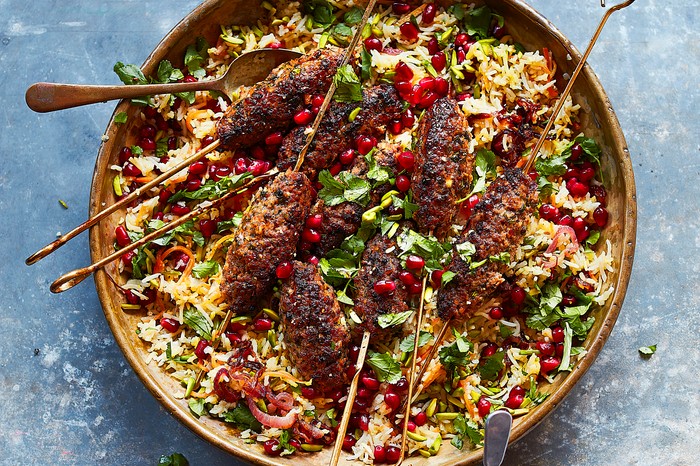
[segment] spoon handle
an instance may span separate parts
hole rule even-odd
[[[499,466],[502,464],[509,441],[512,422],[512,416],[508,411],[502,410],[497,410],[490,414],[486,419],[483,466]]]
[[[83,85],[50,83],[42,82],[34,84],[28,88],[25,96],[27,105],[36,112],[48,112],[116,99],[125,99],[157,94],[168,94],[201,90],[216,90],[220,84],[219,80],[185,83],[157,84],[141,85],[119,85],[115,86],[101,85]]]

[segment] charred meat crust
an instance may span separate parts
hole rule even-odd
[[[289,171],[279,175],[256,193],[251,201],[251,207],[244,214],[240,226],[236,231],[233,242],[228,251],[223,273],[222,290],[230,307],[238,314],[249,314],[255,311],[255,300],[271,291],[275,280],[275,269],[279,263],[293,260],[301,230],[310,210],[314,192],[310,181],[304,174]]]
[[[283,64],[277,68],[263,81],[254,86],[249,96],[230,106],[217,126],[217,133],[224,149],[231,150],[248,147],[263,141],[268,134],[277,131],[285,131],[293,124],[293,116],[304,104],[305,95],[325,94],[330,87],[343,55],[341,49],[327,48],[303,56]]]
[[[454,99],[444,98],[437,101],[425,114],[418,128],[415,171],[412,176],[412,185],[415,201],[419,207],[414,216],[420,231],[424,234],[432,230],[437,238],[444,239],[455,219],[458,211],[456,202],[467,194],[473,169],[474,157],[469,151],[468,122]]]
[[[396,247],[396,241],[380,234],[376,234],[368,243],[362,257],[360,270],[354,280],[355,296],[354,294],[355,312],[363,321],[354,329],[360,332],[369,331],[374,339],[389,338],[398,328],[381,328],[378,323],[379,316],[404,312],[408,310],[407,299],[407,290],[399,278],[401,267],[400,260],[391,252],[386,252]],[[392,295],[380,295],[374,289],[375,283],[381,280],[390,280],[395,283],[396,288]]]
[[[334,164],[341,152],[351,146],[355,137],[359,135],[371,135],[377,137],[383,134],[388,123],[398,118],[403,108],[399,97],[393,86],[385,85],[379,85],[363,91],[363,101],[347,103],[341,102],[332,102],[306,155],[301,169],[313,179],[322,169],[327,169]],[[294,166],[306,142],[306,128],[301,127],[293,129],[280,146],[278,168],[286,169]],[[348,121],[350,114],[361,105],[361,110],[352,122]]]
[[[455,249],[449,269],[457,275],[438,294],[438,315],[445,320],[452,318],[465,319],[472,315],[494,292],[503,281],[508,264],[489,259],[504,252],[514,256],[525,235],[529,218],[534,212],[537,202],[537,187],[531,179],[519,169],[506,169],[503,175],[492,182],[481,201],[477,204],[459,242],[470,241],[475,247],[476,251],[471,261],[476,262],[486,260],[485,264],[472,270]]]
[[[280,296],[280,313],[284,335],[289,357],[302,379],[312,379],[315,387],[326,393],[342,386],[348,382],[347,378],[348,368],[350,364],[348,351],[350,340],[350,333],[345,321],[345,317],[333,289],[324,282],[316,267],[310,264],[294,261],[294,273],[282,286]]]

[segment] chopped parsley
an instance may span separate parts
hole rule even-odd
[[[337,88],[333,96],[334,100],[341,102],[359,102],[363,100],[361,83],[359,78],[356,74],[351,65],[348,64],[343,67],[339,68],[334,77],[333,81]]]
[[[386,382],[392,384],[398,382],[402,374],[401,369],[401,365],[398,361],[394,360],[391,354],[387,353],[381,353],[371,352],[369,357],[367,359],[367,363],[374,371],[380,382]]]
[[[346,171],[340,173],[337,178],[333,177],[328,170],[323,170],[319,175],[319,181],[323,186],[318,195],[327,205],[332,206],[338,205],[345,202],[354,202],[363,206],[367,205],[370,199],[369,194],[372,188],[369,182]]]
[[[644,357],[648,358],[656,352],[657,346],[655,345],[651,345],[649,346],[645,346],[638,349],[639,353]]]
[[[378,325],[382,328],[386,328],[395,326],[400,325],[407,321],[409,317],[414,313],[410,310],[405,312],[386,314],[380,315],[378,318]]]
[[[212,340],[212,335],[213,327],[209,321],[204,317],[200,311],[193,307],[189,307],[184,310],[183,317],[184,323],[194,330],[199,336],[207,340]]]
[[[448,373],[452,373],[459,367],[467,366],[469,362],[468,357],[473,348],[472,344],[462,335],[453,330],[453,333],[456,339],[453,343],[440,349],[438,354],[441,363]]]

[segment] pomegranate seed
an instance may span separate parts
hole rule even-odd
[[[401,96],[405,98],[405,97],[410,95],[412,91],[413,87],[410,81],[399,81],[395,83],[395,87]]]
[[[441,97],[447,96],[449,92],[449,85],[448,81],[441,77],[437,77],[435,80],[434,88],[436,94]]]
[[[318,265],[320,261],[318,257],[312,255],[307,258],[307,261],[311,264],[315,266],[317,266]]]
[[[369,153],[377,144],[377,139],[372,136],[361,135],[356,140],[357,150],[361,155],[365,155]]]
[[[352,448],[354,447],[357,441],[352,435],[348,434],[346,434],[343,440],[342,449],[347,452],[352,452]]]
[[[411,286],[417,283],[418,283],[418,279],[410,272],[406,271],[401,271],[399,274],[399,278],[403,284],[404,283],[407,286]]]
[[[316,391],[313,387],[301,387],[301,392],[304,397],[308,399],[312,399],[316,397],[317,396]]]
[[[155,141],[151,138],[146,137],[142,137],[139,141],[139,146],[144,150],[154,150],[156,149],[156,145]]]
[[[194,191],[198,190],[201,186],[201,180],[197,179],[191,179],[193,180],[188,180],[185,187],[187,191]]]
[[[433,67],[438,73],[445,69],[446,65],[446,57],[444,52],[440,51],[436,53],[431,56],[431,62]]]
[[[431,91],[435,89],[435,78],[429,76],[424,78],[423,78],[419,81],[418,85],[421,89],[426,90],[431,90]]]
[[[525,398],[521,395],[510,395],[506,401],[505,406],[511,409],[518,409],[522,404]]]
[[[368,389],[373,391],[377,391],[380,387],[380,382],[374,377],[368,374],[366,374],[361,376],[361,381],[364,386]]]
[[[419,280],[415,283],[411,284],[408,290],[410,294],[419,294],[421,293],[423,289],[422,284]]]
[[[179,202],[173,205],[171,210],[173,214],[180,216],[186,215],[186,214],[190,212],[190,208],[183,202],[185,201],[179,201]]]
[[[302,445],[300,441],[296,439],[292,439],[290,440],[289,440],[288,444],[297,450],[301,448],[301,444]]]
[[[583,168],[580,172],[580,180],[583,182],[587,183],[595,177],[595,170],[591,167],[586,167],[588,168]]]
[[[396,185],[397,189],[401,192],[405,192],[409,190],[411,186],[411,183],[409,178],[405,175],[399,175],[396,179]]]
[[[171,333],[174,333],[178,331],[180,327],[180,323],[176,320],[171,318],[161,318],[160,320],[160,324],[162,328]]]
[[[373,287],[375,292],[380,295],[388,295],[392,293],[396,290],[396,284],[391,280],[380,280],[375,283]]]
[[[261,160],[265,159],[266,156],[265,151],[261,146],[254,146],[251,150],[251,154],[253,158],[257,160]]]
[[[413,78],[414,74],[412,70],[409,65],[403,62],[398,62],[395,68],[395,82],[399,82],[403,81],[410,82]]]
[[[440,287],[443,274],[444,274],[444,270],[437,270],[432,272],[430,280],[433,288],[436,289]]]
[[[489,357],[495,354],[498,348],[494,343],[489,343],[482,349],[481,356],[484,357]]]
[[[579,181],[575,178],[572,178],[567,181],[566,186],[568,191],[575,197],[580,197],[585,196],[588,191],[588,186],[585,184]]]
[[[249,169],[253,176],[259,176],[265,173],[270,169],[271,165],[270,161],[258,160],[254,160],[249,164]]]
[[[520,386],[514,386],[511,390],[510,395],[522,396],[524,397],[526,393],[525,389]]]
[[[401,118],[401,121],[404,127],[409,128],[410,128],[414,125],[415,121],[415,117],[413,113],[410,109],[407,109],[404,113]]]
[[[342,169],[342,164],[338,162],[339,163],[334,164],[329,170],[329,173],[333,176],[335,176],[339,174]]]
[[[609,216],[607,209],[603,207],[599,207],[594,210],[593,217],[595,222],[598,227],[603,228],[607,224]]]
[[[403,130],[403,125],[400,120],[395,120],[390,123],[389,128],[390,132],[394,135],[396,135],[400,134]]]
[[[581,175],[578,169],[579,168],[574,167],[567,169],[567,170],[563,176],[564,180],[569,180],[573,178],[577,178]]]
[[[595,185],[590,187],[590,191],[591,195],[595,197],[598,202],[604,207],[606,206],[606,200],[607,194],[605,188],[601,185]]]
[[[555,327],[551,329],[552,337],[552,341],[556,343],[561,343],[563,342],[565,337],[564,334],[564,330],[560,327]]]
[[[559,367],[561,363],[560,359],[556,357],[550,356],[540,360],[540,364],[541,372],[546,374]]]
[[[401,450],[399,447],[395,446],[389,446],[386,448],[386,452],[385,459],[386,457],[386,462],[391,463],[395,463],[399,461],[401,457]]]
[[[204,219],[199,221],[199,225],[200,231],[205,238],[209,238],[215,233],[217,225],[217,221],[208,219]]]
[[[124,247],[131,243],[131,240],[126,229],[123,225],[121,225],[115,228],[115,236],[118,246]]]
[[[430,55],[434,55],[438,53],[440,50],[439,44],[438,40],[434,37],[429,40],[429,41],[427,45],[428,52]]]
[[[132,261],[135,256],[136,258],[136,252],[132,250],[126,253],[121,256],[121,260],[124,265],[128,267],[132,266]]]
[[[227,328],[227,331],[232,332],[239,332],[245,330],[247,326],[247,322],[242,322],[238,321],[240,322],[230,322]]]
[[[482,396],[477,402],[476,406],[479,414],[482,418],[485,418],[490,412],[491,408],[491,404],[486,398]]]
[[[438,99],[439,95],[431,91],[428,91],[421,97],[418,106],[423,109],[426,109],[432,106]]]
[[[216,180],[229,176],[231,173],[231,169],[229,166],[223,165],[225,166],[220,166],[215,168],[215,172],[212,174],[210,171],[210,176]]]
[[[398,15],[404,15],[411,11],[411,7],[409,4],[401,2],[396,2],[392,4],[392,8],[394,12]]]
[[[383,50],[383,46],[382,42],[378,39],[374,37],[370,37],[366,39],[365,38],[364,45],[367,51],[375,50],[376,51],[380,52]]]
[[[382,463],[387,460],[386,459],[386,451],[385,447],[381,445],[378,445],[374,447],[374,462],[377,463]]]
[[[323,219],[322,214],[314,214],[310,216],[309,216],[306,221],[306,226],[310,228],[314,228],[316,229],[321,227],[322,225],[322,221]]]
[[[370,419],[368,415],[363,413],[359,416],[357,425],[361,430],[365,432],[369,430],[369,423]],[[356,403],[357,405],[357,400]]]
[[[563,355],[564,348],[564,344],[562,343],[557,343],[555,346],[555,353],[557,357],[561,358]]]
[[[337,391],[332,392],[329,397],[335,402],[337,402],[342,398],[344,397],[346,393],[344,391],[340,390],[335,390]]]
[[[493,27],[491,35],[495,38],[500,40],[502,38],[506,35],[506,28],[497,23]]]
[[[403,394],[407,392],[409,383],[405,376],[402,376],[399,380],[399,381],[394,384],[390,385],[389,388],[391,388],[394,393]]]
[[[580,217],[578,217],[573,220],[572,228],[577,232],[581,230],[583,230],[586,225],[586,223],[584,219]]]
[[[320,107],[323,103],[325,99],[325,95],[320,94],[315,96],[314,96],[311,102],[311,105],[314,107]]]
[[[153,125],[147,124],[143,126],[139,129],[139,134],[141,138],[148,138],[152,139],[155,138],[156,134],[156,129]]]
[[[267,455],[272,456],[278,456],[282,453],[282,449],[280,446],[279,440],[274,438],[266,441],[263,445],[264,450]]]
[[[268,48],[275,49],[280,49],[285,47],[285,43],[281,41],[277,40],[275,41],[274,41],[268,45]]]
[[[317,243],[321,241],[321,234],[317,231],[313,229],[309,228],[305,228],[302,234],[302,239],[309,242],[310,243]]]
[[[123,173],[125,176],[134,177],[138,177],[142,175],[142,173],[140,169],[130,162],[127,162],[124,167],[123,169]]]
[[[276,268],[276,274],[277,278],[282,279],[286,279],[290,277],[293,271],[293,267],[292,263],[288,262],[281,262]]]
[[[569,307],[577,305],[576,304],[576,297],[572,295],[568,294],[565,294],[561,299],[561,303],[565,306]]]
[[[266,331],[272,329],[273,325],[273,323],[271,319],[262,317],[257,319],[253,322],[253,328],[257,331]]]
[[[425,264],[425,260],[421,257],[416,255],[409,255],[407,259],[406,260],[406,267],[411,270],[419,270],[423,268]]]
[[[417,426],[415,422],[411,420],[407,421],[407,430],[411,432],[415,432]]]
[[[539,210],[540,217],[546,220],[551,221],[555,221],[555,219],[559,218],[560,214],[558,208],[550,204],[542,204]]]
[[[571,161],[575,161],[579,159],[583,153],[583,149],[581,145],[579,144],[575,144],[571,149],[571,154],[570,159]]]
[[[350,164],[354,161],[355,157],[355,151],[352,149],[347,149],[347,150],[340,154],[340,162],[345,165],[349,165]]]
[[[197,80],[194,76],[190,75],[186,75],[183,80],[188,83],[197,82]]]
[[[178,148],[177,138],[173,136],[174,137],[169,137],[167,141],[167,146],[168,150],[174,150]]]
[[[573,224],[573,218],[569,215],[564,215],[559,219],[558,224],[564,226],[572,226]]]
[[[142,112],[148,119],[156,117],[157,113],[157,110],[152,107],[148,106],[143,108]]]
[[[295,123],[300,126],[308,125],[313,119],[313,114],[309,109],[304,109],[295,114],[293,118]]]
[[[360,348],[356,345],[352,345],[349,350],[349,354],[350,358],[353,362],[355,362],[359,356]]]
[[[185,270],[190,259],[189,256],[183,253],[184,254],[180,254],[175,263],[173,268],[178,271],[182,272]]]
[[[276,146],[282,144],[283,139],[283,135],[282,132],[274,132],[266,137],[265,140],[265,144],[269,146]]]
[[[210,342],[206,340],[200,340],[196,347],[194,351],[195,355],[197,356],[199,360],[205,360],[209,358],[209,354],[205,353],[205,349],[209,347],[210,347]]]
[[[120,165],[122,165],[128,161],[133,155],[132,150],[128,147],[123,147],[120,152],[119,155],[119,161]]]
[[[456,55],[458,64],[460,64],[465,61],[466,57],[466,53],[462,49],[458,50]]]
[[[139,304],[140,302],[140,298],[134,294],[131,290],[127,290],[123,293],[125,294],[125,298],[129,304]]]
[[[408,171],[412,171],[414,167],[415,163],[415,155],[410,151],[402,151],[397,157],[397,162],[399,166],[403,169]]]
[[[503,316],[503,309],[500,307],[493,307],[489,312],[489,317],[494,320],[500,320]]]
[[[429,3],[423,11],[421,18],[421,23],[428,25],[432,24],[434,22],[437,11],[437,9],[434,3]]]
[[[401,396],[395,393],[386,393],[384,396],[384,400],[386,404],[392,411],[395,410],[400,407],[401,402]]]
[[[511,301],[517,305],[522,305],[524,302],[526,298],[526,293],[524,289],[518,286],[514,286],[516,287],[513,287],[510,293],[510,297]]]
[[[234,170],[236,174],[241,174],[249,171],[249,163],[247,159],[243,158],[240,158],[235,161],[234,166]]]
[[[464,33],[461,33],[456,36],[454,43],[455,47],[463,47],[470,39],[468,35]]]
[[[427,423],[428,418],[426,413],[422,411],[415,416],[414,421],[417,426],[422,426]]]
[[[540,351],[540,356],[550,356],[554,354],[555,350],[554,346],[552,343],[543,341],[538,341],[535,346],[536,346],[536,349]]]
[[[577,238],[578,241],[581,242],[585,241],[590,235],[590,228],[586,225],[580,230],[575,230]]]

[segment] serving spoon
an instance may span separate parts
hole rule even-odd
[[[233,61],[223,76],[213,80],[179,83],[136,85],[83,85],[40,82],[29,87],[25,96],[27,105],[34,111],[43,113],[117,99],[126,99],[158,94],[170,94],[204,90],[219,91],[229,96],[240,86],[249,86],[265,79],[274,68],[302,54],[293,50],[264,48],[243,54]]]

